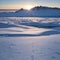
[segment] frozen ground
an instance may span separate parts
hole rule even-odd
[[[35,18],[31,17],[0,17],[0,60],[60,60],[60,18],[43,18],[33,17]]]

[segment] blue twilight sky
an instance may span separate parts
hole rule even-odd
[[[15,9],[26,8],[27,5],[31,5],[32,7],[37,6],[44,6],[55,7],[59,7],[60,9],[60,0],[0,0],[0,9]]]

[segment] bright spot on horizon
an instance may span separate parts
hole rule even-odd
[[[33,5],[27,5],[26,4],[25,9],[29,10],[34,7],[33,6]]]

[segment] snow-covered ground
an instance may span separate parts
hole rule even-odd
[[[0,17],[0,60],[60,60],[60,18],[46,18],[32,17]]]

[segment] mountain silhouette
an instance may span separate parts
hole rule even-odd
[[[55,8],[42,6],[37,6],[35,7],[31,8],[33,9],[27,10],[26,10],[22,8],[14,12],[0,12],[0,17],[3,16],[10,17],[8,16],[13,17],[11,16],[18,17],[16,16],[21,17],[60,17],[60,8]]]

